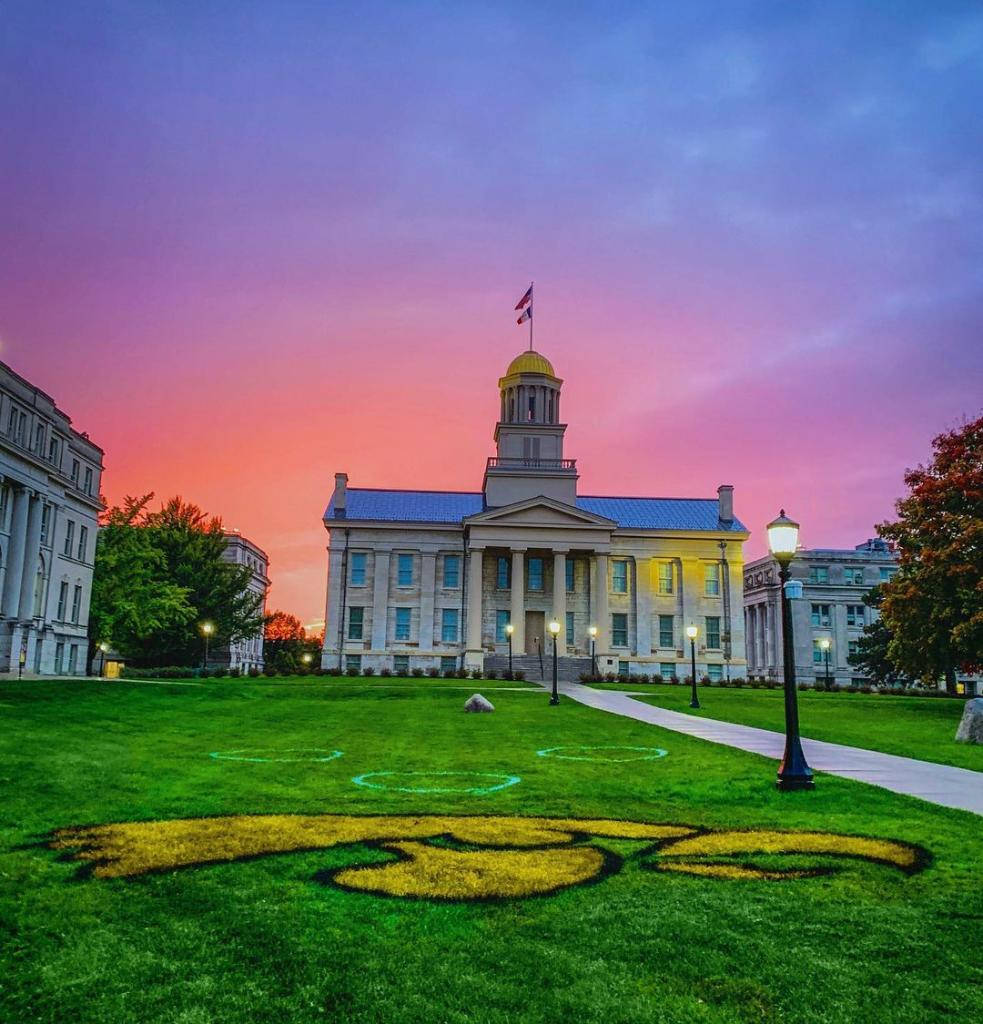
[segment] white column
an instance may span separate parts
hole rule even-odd
[[[40,546],[42,503],[40,496],[36,492],[29,497],[26,533],[26,542],[21,580],[18,617],[22,620],[33,618],[34,596]]]
[[[555,550],[553,557],[553,592],[552,615],[560,626],[560,631],[557,637],[557,652],[565,652],[567,643],[566,630],[566,558],[567,552],[563,550]]]
[[[418,650],[422,652],[432,650],[434,645],[434,611],[435,589],[435,567],[436,553],[432,551],[422,551],[421,558],[420,596],[418,640]]]
[[[6,571],[0,608],[4,617],[11,619],[17,618],[20,597],[26,542],[29,494],[26,489],[20,488],[13,491],[13,504],[10,534],[6,563]]]
[[[387,615],[390,577],[390,550],[378,550],[374,551],[373,592],[373,614],[371,638],[371,647],[375,650],[385,650],[387,638]]]
[[[525,653],[525,612],[524,591],[525,585],[524,562],[524,549],[512,549],[510,604],[510,621],[513,626],[512,643],[514,654],[521,655]]]
[[[322,658],[322,667],[329,667],[328,651],[338,649],[340,633],[341,597],[343,582],[343,549],[339,546],[331,545],[328,549],[328,573],[325,620],[326,624]]]
[[[595,557],[595,579],[596,609],[595,624],[598,631],[596,641],[596,652],[598,656],[609,653],[611,643],[610,634],[611,628],[608,596],[608,557],[607,553],[596,552]]]
[[[484,548],[472,548],[469,553],[469,569],[467,603],[467,633],[466,644],[468,653],[481,653],[482,598],[482,572]]]
[[[651,558],[635,558],[636,618],[636,652],[638,656],[651,656],[652,647],[651,575]]]

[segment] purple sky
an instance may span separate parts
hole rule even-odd
[[[273,556],[274,603],[313,621],[323,616],[324,534],[319,522],[335,470],[348,470],[352,485],[478,489],[498,407],[495,381],[527,338],[510,309],[531,278],[537,279],[537,344],[566,380],[567,454],[579,459],[582,492],[710,496],[721,481],[735,484],[737,512],[755,532],[746,555],[762,552],[761,526],[783,505],[801,520],[806,545],[854,545],[891,511],[905,467],[927,458],[931,436],[980,411],[983,382],[983,12],[978,3],[419,4],[415,3],[6,3],[0,23],[0,357],[51,394],[107,450],[106,494],[180,492],[249,535]]]

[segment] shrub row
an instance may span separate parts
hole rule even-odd
[[[945,690],[915,686],[879,686],[875,684],[849,685],[831,683],[828,690],[832,692],[931,697],[951,697]],[[657,674],[651,676],[643,673],[623,675],[613,673],[599,674],[582,673],[579,678],[582,683],[616,682],[631,685],[643,685],[648,684],[692,686],[692,676],[687,676],[681,679],[675,676],[665,678]],[[700,687],[765,689],[774,690],[783,688],[783,683],[775,680],[735,678],[728,680],[713,681],[705,675],[697,681]],[[827,689],[822,683],[813,684],[797,683],[798,691],[821,690]]]

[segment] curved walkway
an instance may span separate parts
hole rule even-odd
[[[802,746],[810,766],[815,770],[861,781],[941,805],[983,815],[983,773],[844,745],[802,738]],[[784,750],[784,734],[758,728],[694,716],[661,708],[634,700],[640,693],[594,689],[578,683],[562,683],[559,687],[561,693],[584,705],[713,742],[780,760]]]

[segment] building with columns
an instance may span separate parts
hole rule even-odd
[[[241,535],[238,529],[226,534],[226,545],[222,556],[225,561],[247,567],[251,574],[247,587],[248,591],[262,598],[261,612],[265,616],[265,602],[270,583],[268,574],[269,562],[267,554],[254,543]],[[263,631],[262,626],[256,635],[239,640],[231,644],[217,647],[209,653],[208,663],[210,667],[227,667],[245,673],[252,669],[262,670],[264,666],[263,647]]]
[[[831,680],[841,684],[866,683],[867,679],[847,662],[866,626],[876,619],[877,611],[864,605],[864,596],[877,584],[889,581],[897,571],[897,557],[884,540],[872,539],[851,549],[805,549],[798,551],[790,566],[791,578],[803,582],[803,597],[791,601],[796,678],[801,683],[825,679],[826,656],[824,641],[829,643],[829,669]],[[744,608],[748,671],[751,676],[781,681],[784,677],[777,561],[769,555],[746,564],[744,575]]]
[[[0,362],[0,673],[83,675],[86,671],[88,614],[98,522],[103,451],[75,428],[50,397]]]
[[[593,637],[599,670],[685,676],[690,671],[686,626],[698,626],[698,673],[717,678],[745,673],[743,621],[738,602],[743,574],[742,545],[749,534],[733,512],[733,487],[723,484],[714,498],[689,499],[579,495],[577,461],[565,457],[560,405],[562,382],[547,359],[533,350],[516,356],[499,382],[499,416],[494,431],[496,454],[487,460],[480,492],[381,490],[349,487],[347,473],[339,473],[323,521],[329,534],[326,627],[322,661],[323,668],[428,669],[500,665],[508,650],[508,625],[516,657],[552,650],[548,622],[559,623],[558,649],[568,671],[588,667]]]

